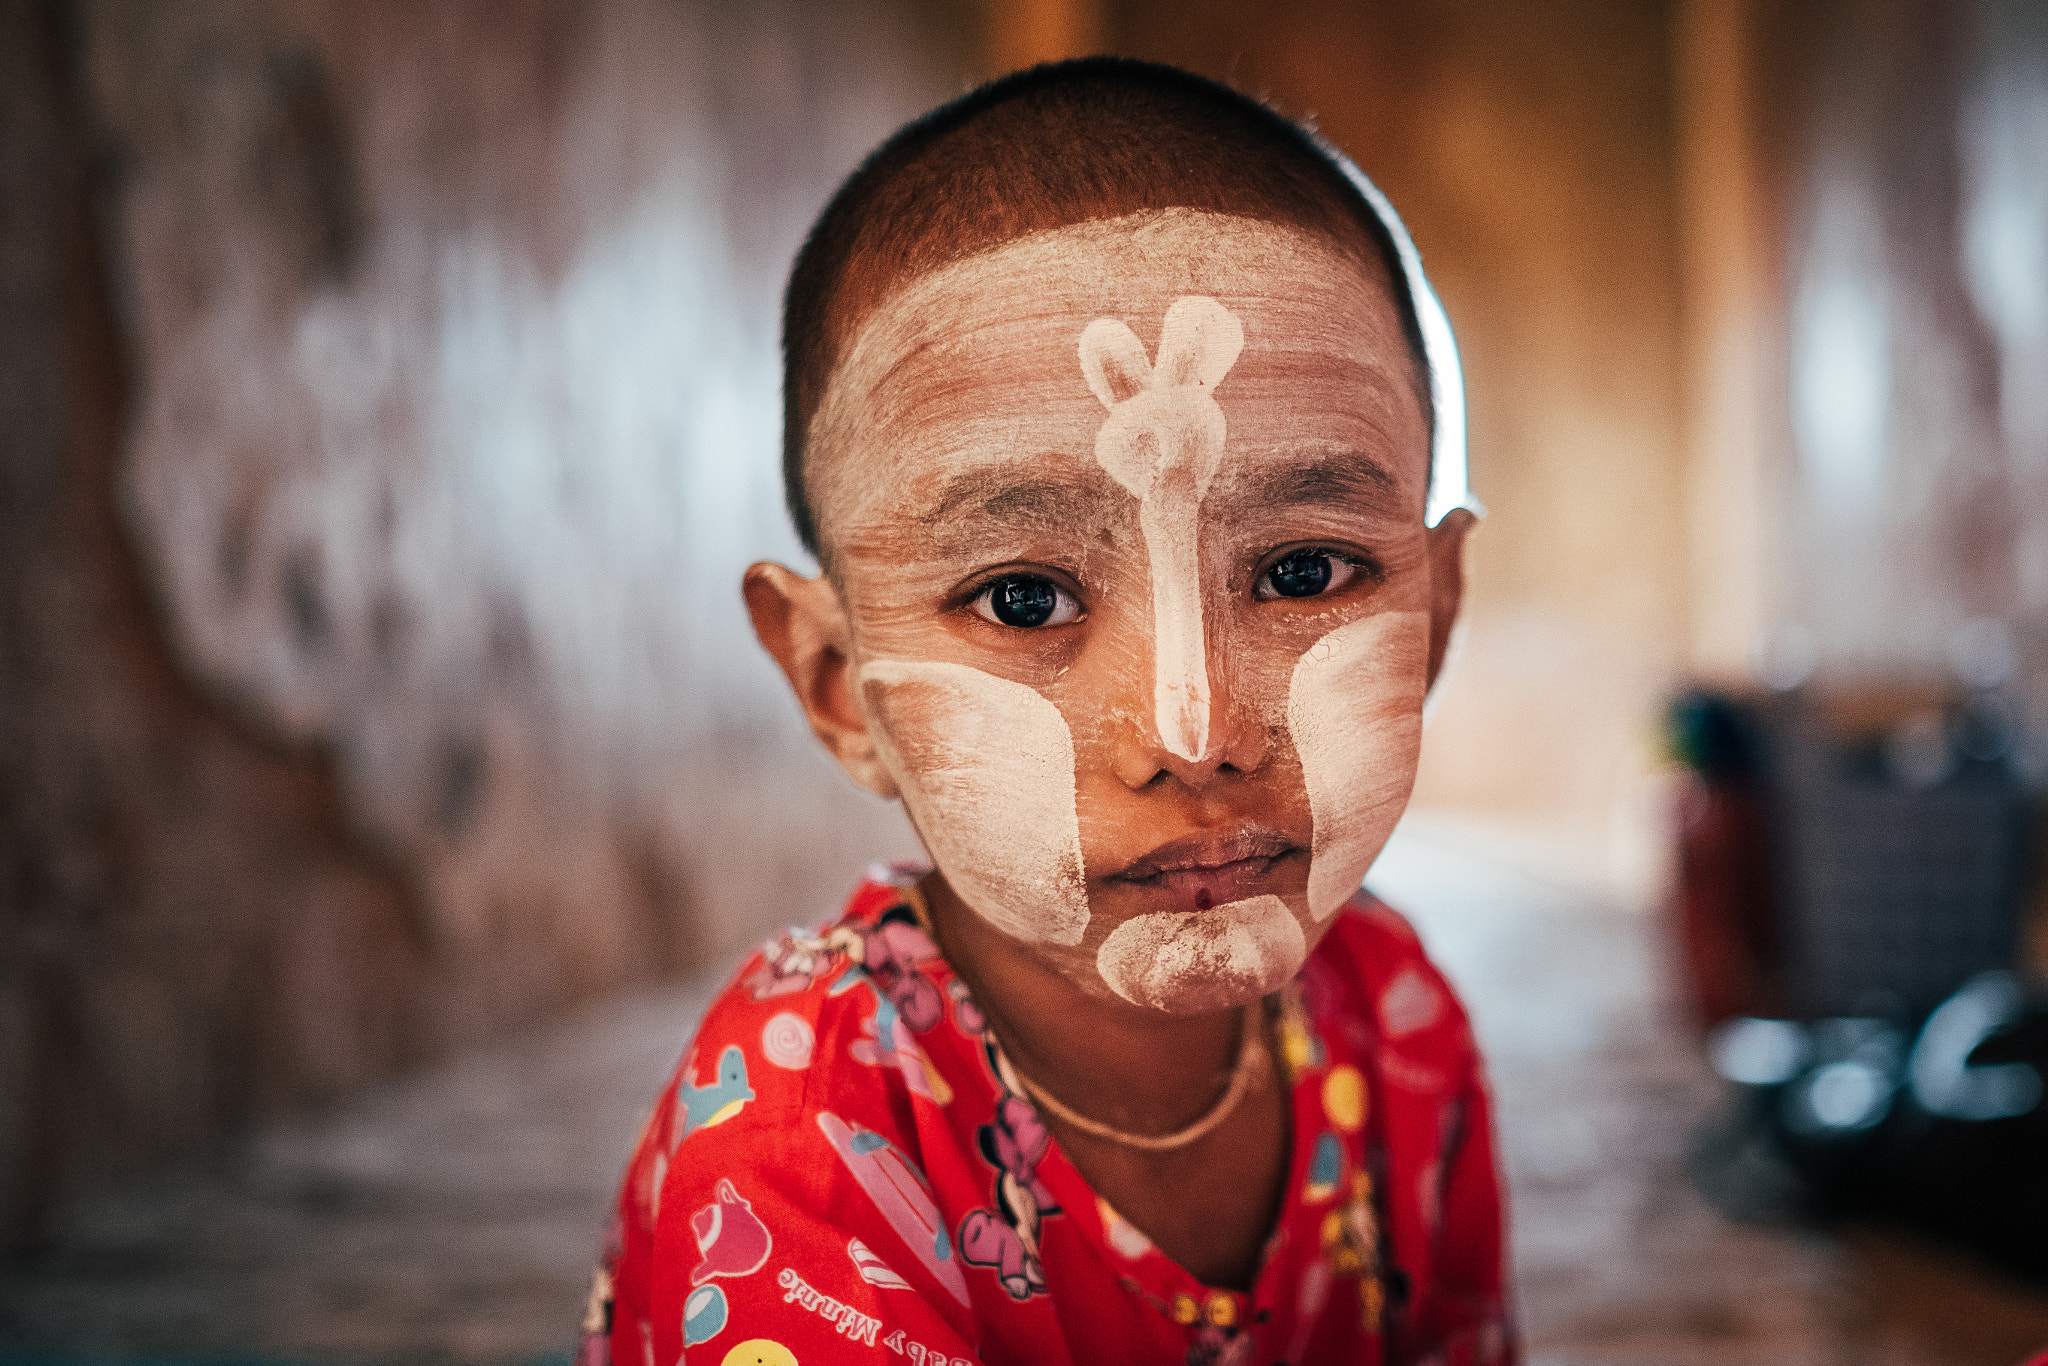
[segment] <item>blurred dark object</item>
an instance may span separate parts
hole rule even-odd
[[[1692,1174],[1710,1199],[1735,1218],[1860,1217],[1900,1222],[1968,1246],[2020,1275],[2048,1284],[2048,1107],[2041,1104],[2048,1070],[2048,996],[2029,999],[2013,974],[1995,971],[1977,975],[1938,1007],[1915,1032],[1876,1018],[1833,1018],[1810,1022],[1740,1017],[1721,1024],[1709,1039],[1712,1062],[1735,1089],[1730,1111],[1695,1147]]]
[[[1690,771],[1676,811],[1677,881],[1673,910],[1692,1002],[1706,1025],[1742,1015],[1881,1019],[1909,1029],[1976,973],[2014,967],[2030,872],[2030,836],[2036,803],[2015,763],[2016,731],[1998,695],[1980,690],[1953,702],[1909,692],[1752,699],[1700,691],[1681,696],[1669,713],[1671,752]]]
[[[1689,771],[1677,813],[1676,933],[1715,1069],[1735,1088],[1729,1111],[1700,1138],[1692,1167],[1697,1184],[1725,1212],[1738,1218],[1858,1217],[1894,1220],[1965,1245],[2023,1275],[2048,1283],[2048,1111],[2041,1103],[2048,1070],[2048,1000],[2016,976],[2037,802],[2019,765],[2020,737],[2010,711],[1992,687],[1948,691],[1903,688],[1742,698],[1696,691],[1670,709],[1671,752]]]
[[[1675,701],[1668,716],[1670,751],[1690,771],[1675,804],[1678,879],[1674,906],[1677,936],[1693,1008],[1708,1025],[1736,1016],[1775,1013],[1780,995],[1774,894],[1760,778],[1761,738],[1752,713],[1729,698],[1695,690]]]
[[[1972,697],[1945,705],[1875,707],[1882,721],[1857,727],[1820,705],[1789,698],[1769,710],[1768,783],[1784,916],[1785,969],[1792,1014],[1805,1017],[1877,1017],[1915,1023],[1975,974],[2014,966],[2027,887],[2032,797],[2010,757],[2013,744],[1995,698]]]

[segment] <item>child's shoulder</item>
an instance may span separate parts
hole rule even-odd
[[[1405,1053],[1449,1054],[1477,1061],[1467,1014],[1453,987],[1431,960],[1420,937],[1406,917],[1363,889],[1345,904],[1301,975],[1304,1003],[1313,1016],[1350,1037],[1377,1052],[1390,1048]]]
[[[814,1122],[825,1109],[907,1142],[910,1133],[892,1122],[908,1106],[894,1104],[906,1082],[903,1056],[925,1057],[915,1035],[931,1029],[943,1017],[952,980],[896,881],[870,870],[838,915],[811,929],[782,930],[751,953],[709,1005],[656,1104],[638,1145],[636,1161],[662,1159],[653,1184],[689,1176],[700,1186],[742,1164],[764,1133]],[[914,1069],[929,1095],[940,1088],[923,1069]],[[678,1155],[686,1139],[692,1141],[687,1164]]]
[[[941,1003],[929,972],[944,965],[908,902],[902,879],[871,867],[838,914],[811,928],[791,927],[778,932],[750,953],[708,1008],[698,1033],[700,1042],[722,1035],[722,1026],[742,1020],[760,1025],[759,1054],[769,1063],[792,1070],[806,1069],[818,1031],[845,1017],[871,1018],[879,1002],[921,1032],[935,1022]]]

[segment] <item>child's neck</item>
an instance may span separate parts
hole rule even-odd
[[[941,951],[973,994],[1011,1063],[1074,1112],[1124,1132],[1153,1136],[1177,1132],[1207,1114],[1225,1096],[1243,1044],[1244,1013],[1236,1007],[1201,1016],[1174,1017],[1091,994],[980,919],[935,873],[922,883]],[[1267,1067],[1207,1135],[1169,1151],[1150,1151],[1096,1137],[1040,1109],[1065,1154],[1097,1194],[1171,1258],[1207,1285],[1249,1289],[1282,1206],[1292,1143],[1287,1089]]]
[[[967,985],[1013,1064],[1075,1111],[1121,1130],[1141,1134],[1173,1133],[1205,1115],[1222,1094],[1239,1058],[1243,1016],[1237,1007],[1198,1016],[1171,1016],[1088,992],[993,927],[961,902],[936,872],[922,882],[943,954]]]

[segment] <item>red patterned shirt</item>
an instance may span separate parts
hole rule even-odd
[[[1464,1013],[1404,919],[1362,892],[1349,903],[1280,1001],[1280,1063],[1292,1089],[1293,1156],[1282,1212],[1249,1293],[1203,1286],[1090,1190],[1024,1097],[1005,1084],[979,1011],[889,881],[866,881],[819,937],[788,933],[753,955],[713,1006],[648,1121],[630,1162],[585,1329],[582,1366],[789,1366],[856,1361],[934,1363],[1148,1363],[1231,1366],[1322,1363],[1510,1363],[1518,1358],[1504,1299],[1502,1220],[1485,1084]]]

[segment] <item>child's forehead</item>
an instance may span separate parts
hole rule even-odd
[[[1380,464],[1402,466],[1402,483],[1427,477],[1427,432],[1413,384],[1412,357],[1384,271],[1311,232],[1251,219],[1176,209],[1036,234],[933,272],[898,293],[869,317],[832,377],[809,433],[809,465],[815,504],[829,540],[832,525],[878,499],[923,504],[963,473],[979,481],[1020,460],[1066,482],[1088,473],[1086,456],[1105,413],[1084,376],[1078,348],[1081,332],[1098,317],[1122,320],[1151,351],[1173,301],[1190,295],[1217,299],[1244,326],[1244,349],[1217,391],[1237,450],[1261,464],[1325,465],[1331,447],[1380,451]]]
[[[1374,256],[1361,255],[1323,234],[1265,220],[1186,209],[1170,209],[1071,225],[1028,235],[951,263],[904,283],[867,313],[828,380],[827,392],[870,382],[873,367],[897,365],[905,351],[987,329],[1042,319],[1056,327],[1068,315],[1122,317],[1141,332],[1156,331],[1167,301],[1189,295],[1216,297],[1251,312],[1305,300],[1382,314],[1399,331],[1399,315],[1385,265]]]

